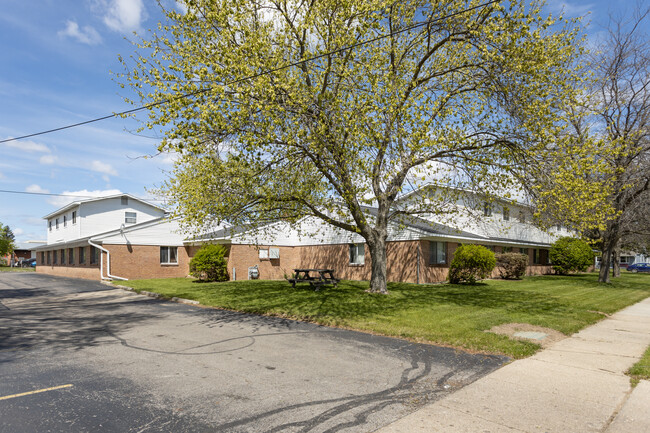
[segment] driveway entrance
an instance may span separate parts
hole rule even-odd
[[[159,301],[94,282],[27,273],[0,273],[0,432],[62,431],[177,432],[366,432],[374,430],[487,374],[508,360],[502,357],[475,355],[444,348],[288,320],[250,315]]]

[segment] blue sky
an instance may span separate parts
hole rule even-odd
[[[0,63],[0,139],[15,137],[79,122],[132,108],[121,99],[128,91],[118,87],[111,72],[122,72],[118,54],[128,57],[135,49],[125,38],[154,27],[163,16],[154,0],[0,0],[0,40],[2,57]],[[140,197],[151,197],[147,190],[161,183],[166,177],[164,171],[171,168],[174,155],[159,155],[149,159],[142,156],[155,154],[158,141],[152,133],[136,134],[137,122],[127,119],[112,119],[85,126],[0,145],[0,190],[93,196],[122,192],[130,193]],[[45,222],[40,217],[75,199],[0,192],[0,222],[10,225],[20,242],[46,238]],[[550,2],[548,8],[555,13],[562,8],[571,16],[588,14],[587,20],[591,22],[588,31],[592,37],[602,31],[607,22],[609,13],[624,13],[634,8],[635,1],[598,1],[591,2]],[[177,7],[173,0],[165,0],[166,7]]]

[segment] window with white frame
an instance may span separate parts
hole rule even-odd
[[[269,249],[265,248],[261,248],[258,252],[259,258],[261,260],[268,260],[269,258]]]
[[[135,224],[136,222],[137,216],[136,212],[125,212],[125,224]]]
[[[77,211],[73,211],[72,214],[72,224],[76,224],[77,215]]]
[[[160,246],[160,264],[178,264],[177,253],[177,247],[167,246]]]
[[[66,227],[67,225],[67,217],[65,214],[63,217],[63,227]]]
[[[49,220],[48,223],[49,231],[52,231],[52,220]]]
[[[57,217],[55,220],[55,225],[56,229],[59,229],[59,220]]]
[[[357,244],[349,244],[349,254],[350,264],[359,265],[365,265],[365,247],[363,243]]]
[[[280,249],[276,247],[277,248],[269,248],[269,258],[272,259],[279,259],[280,257]]]
[[[429,264],[432,265],[447,264],[447,242],[429,241]]]
[[[509,221],[510,219],[510,210],[509,208],[504,206],[503,209],[503,220],[505,221]]]

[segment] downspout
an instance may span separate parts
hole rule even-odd
[[[416,271],[416,284],[420,284],[420,245],[421,241],[418,240],[417,247],[417,252]]]
[[[104,277],[103,268],[103,261],[100,255],[100,273],[101,279],[105,280],[109,280],[114,279],[123,280],[127,281],[129,279],[125,278],[116,276],[110,274],[110,252],[106,249],[94,243],[89,239],[88,244],[106,253],[107,255],[107,271],[106,273],[107,277]]]

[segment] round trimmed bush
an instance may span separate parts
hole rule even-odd
[[[493,252],[483,246],[477,245],[461,245],[456,250],[449,269],[449,282],[455,284],[465,282],[472,284],[476,283],[477,280],[486,278],[490,276],[496,264],[495,256]]]
[[[553,243],[550,253],[550,257],[554,270],[560,274],[567,274],[571,272],[584,272],[592,265],[595,257],[592,248],[584,240],[568,237],[562,237]]]
[[[509,252],[496,255],[496,262],[501,278],[506,279],[521,279],[525,274],[529,259],[528,255],[519,253]]]
[[[190,262],[190,274],[202,281],[228,281],[227,262],[225,258],[226,250],[222,245],[206,244],[200,248]]]

